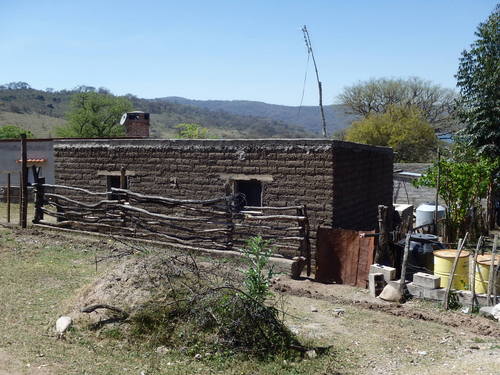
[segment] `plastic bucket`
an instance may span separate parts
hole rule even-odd
[[[491,258],[491,254],[487,255],[478,255],[476,265],[475,284],[474,288],[476,293],[481,294],[487,293],[488,284],[490,272]],[[497,276],[496,285],[497,293],[500,293],[500,271]],[[495,265],[498,265],[500,262],[500,255],[495,255]]]
[[[441,250],[433,251],[434,257],[434,275],[440,276],[440,287],[445,288],[448,286],[448,281],[456,254],[458,250],[452,249],[445,249]],[[460,253],[451,288],[457,290],[466,290],[468,286],[469,263],[468,258],[471,252],[464,250]]]

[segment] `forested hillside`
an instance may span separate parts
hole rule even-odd
[[[214,137],[229,138],[303,137],[310,137],[316,135],[299,126],[290,125],[282,121],[246,115],[239,115],[218,110],[215,111],[190,105],[175,103],[161,99],[142,99],[132,95],[126,95],[132,101],[135,110],[141,110],[151,113],[153,137],[173,137],[176,133],[175,126],[180,123],[197,123],[209,129],[209,135]],[[20,126],[31,131],[38,137],[54,136],[54,127],[59,126],[65,123],[65,116],[69,109],[69,104],[71,96],[75,91],[92,90],[110,93],[105,89],[96,89],[86,86],[82,86],[73,90],[67,90],[55,91],[51,89],[41,90],[33,89],[25,82],[16,82],[0,86],[0,125],[12,124]]]
[[[321,120],[319,106],[302,106],[302,107],[278,105],[254,101],[234,100],[194,100],[178,97],[167,97],[162,99],[170,102],[190,105],[215,111],[222,111],[245,116],[251,115],[280,121],[304,127],[307,130],[321,135]],[[324,107],[327,126],[327,131],[329,135],[339,130],[344,129],[350,125],[353,121],[359,119],[359,116],[350,113],[349,108],[342,105],[328,105]]]

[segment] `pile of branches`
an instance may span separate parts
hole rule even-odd
[[[244,263],[234,263],[210,261],[199,261],[192,255],[165,256],[165,254],[153,254],[142,257],[142,266],[152,283],[154,290],[151,299],[133,311],[128,311],[126,306],[114,311],[105,306],[114,317],[123,321],[119,324],[129,341],[140,343],[148,342],[152,347],[164,346],[190,352],[195,354],[201,351],[215,353],[242,353],[263,358],[279,354],[286,356],[294,356],[307,351],[283,322],[283,312],[271,300],[263,301],[250,295],[245,287]],[[116,322],[112,315],[109,321]],[[81,310],[86,313],[88,307]]]

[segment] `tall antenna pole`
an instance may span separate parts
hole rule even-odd
[[[323,137],[327,139],[326,124],[324,112],[322,100],[322,84],[320,80],[316,62],[314,56],[309,34],[305,24],[302,29],[304,36],[305,43],[309,54],[311,54],[314,66],[318,84],[319,94],[319,104],[322,120],[322,125]]]

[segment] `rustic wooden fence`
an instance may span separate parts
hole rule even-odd
[[[223,196],[209,200],[180,199],[158,196],[146,195],[120,188],[113,188],[105,192],[94,192],[78,187],[45,184],[40,178],[35,185],[35,216],[33,223],[65,228],[94,231],[110,234],[131,236],[137,238],[159,240],[166,244],[185,249],[218,250],[233,250],[240,251],[244,248],[246,240],[251,236],[259,235],[271,241],[276,253],[287,258],[302,256],[306,260],[308,275],[311,270],[311,250],[309,230],[309,222],[305,206],[273,207],[260,207],[244,206],[244,195],[240,194]],[[53,218],[46,221],[46,216]]]

